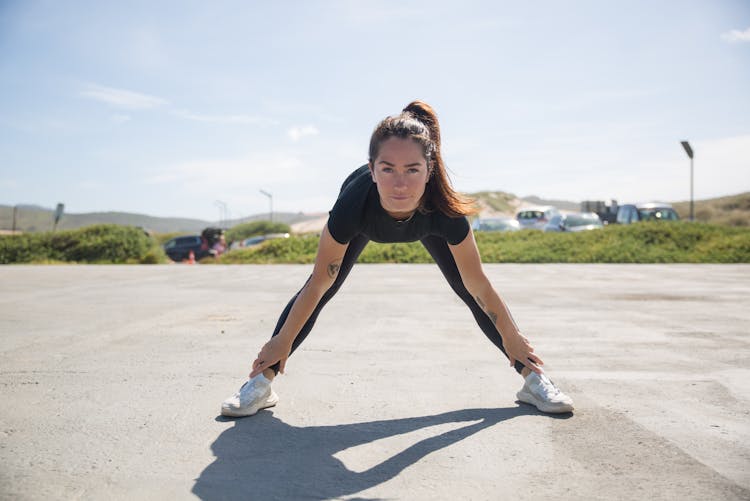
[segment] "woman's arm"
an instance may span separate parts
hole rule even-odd
[[[280,361],[280,372],[284,372],[286,361],[290,353],[293,341],[309,318],[323,295],[333,284],[337,276],[348,245],[338,243],[330,234],[326,225],[322,233],[312,275],[299,293],[287,318],[277,335],[263,346],[252,366],[251,378]]]
[[[541,373],[542,360],[534,354],[534,350],[527,339],[521,334],[506,304],[495,290],[484,273],[478,249],[474,237],[473,233],[470,229],[467,236],[460,244],[448,246],[455,260],[464,285],[478,304],[485,312],[499,331],[503,341],[503,345],[510,360],[510,365],[513,366],[517,360],[534,372]]]

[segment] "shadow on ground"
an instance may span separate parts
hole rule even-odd
[[[192,492],[203,500],[234,499],[299,499],[322,500],[354,494],[387,481],[428,454],[458,442],[484,429],[506,420],[523,415],[539,415],[537,410],[527,406],[510,408],[467,409],[428,416],[329,426],[294,427],[284,423],[268,411],[263,411],[253,417],[234,420],[234,426],[222,433],[211,446],[216,460],[203,471],[197,480]],[[366,471],[358,472],[349,470],[334,454],[354,446],[436,425],[466,421],[473,423],[422,440]]]

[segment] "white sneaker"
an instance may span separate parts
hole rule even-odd
[[[274,406],[278,403],[280,397],[271,389],[271,381],[266,378],[263,374],[260,374],[249,380],[232,396],[226,399],[222,404],[221,414],[225,416],[236,417],[250,416],[255,414],[262,409]]]
[[[525,379],[524,385],[517,395],[518,400],[536,406],[540,411],[548,413],[565,413],[573,411],[573,403],[572,399],[559,390],[545,374],[538,374],[531,372]]]

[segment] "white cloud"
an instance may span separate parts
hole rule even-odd
[[[240,114],[234,115],[208,115],[198,114],[185,110],[176,110],[171,113],[178,117],[190,120],[209,123],[232,124],[265,125],[274,125],[279,122],[269,118],[258,116]]]
[[[743,42],[750,42],[750,27],[742,31],[734,29],[727,32],[721,34],[721,37],[724,41],[732,43]]]
[[[310,125],[304,126],[295,126],[289,129],[288,132],[289,137],[294,141],[298,141],[300,139],[305,136],[313,136],[319,134],[319,130],[314,126]]]
[[[88,84],[84,90],[80,92],[81,96],[119,108],[134,110],[139,109],[148,109],[157,107],[165,104],[168,102],[158,97],[132,91],[103,86],[95,84]]]

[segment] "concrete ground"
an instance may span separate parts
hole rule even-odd
[[[359,265],[319,318],[316,328],[274,385],[281,404],[248,419],[220,418],[220,402],[242,384],[253,356],[269,336],[281,309],[309,274],[309,266],[5,266],[0,271],[0,499],[476,499],[750,499],[750,265],[488,265],[485,270],[546,363],[549,375],[577,402],[574,415],[548,417],[514,400],[521,382],[432,265]]]

